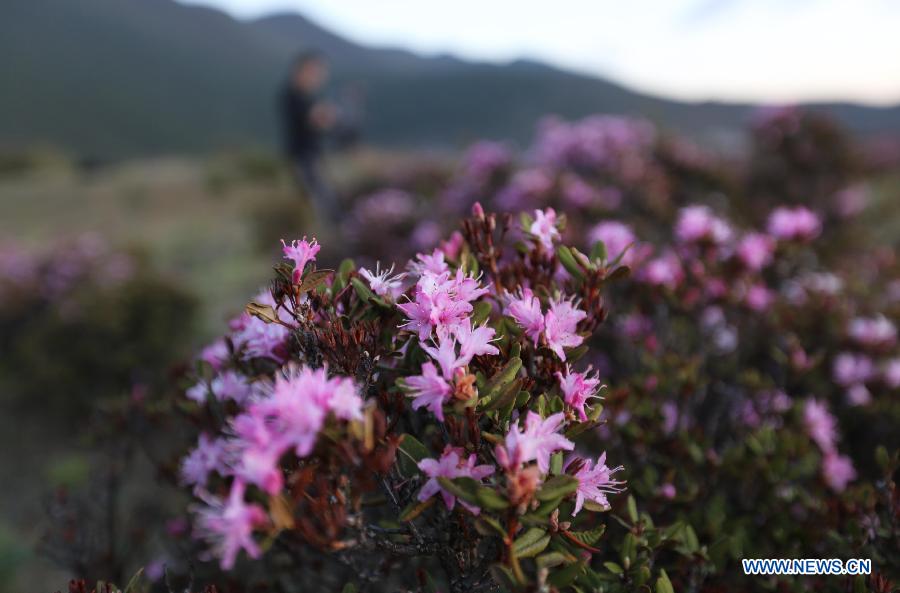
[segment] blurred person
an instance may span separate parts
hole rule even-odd
[[[325,56],[315,51],[305,51],[294,60],[285,86],[280,97],[284,131],[285,149],[298,183],[310,197],[318,216],[326,218],[331,222],[336,222],[339,213],[336,195],[323,176],[321,169],[324,135],[336,125],[336,110],[333,105],[319,98],[319,93],[327,81],[329,73]]]

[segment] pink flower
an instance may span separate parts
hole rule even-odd
[[[670,500],[674,499],[677,494],[677,491],[675,487],[672,483],[663,483],[659,488],[659,495],[666,500]]]
[[[320,251],[320,247],[314,237],[309,243],[305,236],[301,241],[294,240],[288,246],[283,239],[281,240],[283,247],[284,258],[294,261],[295,266],[292,276],[292,280],[295,284],[300,282],[305,267],[307,263],[316,259],[316,254]]]
[[[577,334],[577,324],[588,315],[574,306],[571,300],[560,300],[552,302],[549,309],[544,318],[544,334],[548,347],[555,352],[562,362],[566,360],[565,348],[573,348],[582,344],[584,338]]]
[[[243,349],[243,359],[260,358],[270,358],[283,363],[285,355],[283,351],[284,345],[290,333],[287,326],[277,323],[270,323],[244,313],[231,323],[234,332],[232,338],[236,349]],[[280,321],[288,326],[295,326],[296,322],[284,307],[279,307],[268,290],[263,290],[252,301],[272,307],[276,311]]]
[[[379,264],[376,264],[376,269],[374,273],[365,268],[360,268],[359,273],[369,284],[372,290],[376,295],[384,297],[386,296],[394,300],[400,296],[404,291],[403,286],[403,280],[407,274],[399,274],[391,276],[394,269],[393,265],[389,270],[380,270]]]
[[[215,397],[220,401],[230,399],[240,404],[244,402],[249,396],[251,392],[251,386],[244,376],[232,370],[225,370],[215,377],[211,383],[210,388]]]
[[[804,422],[808,435],[815,441],[822,451],[826,453],[833,452],[835,448],[836,435],[836,423],[834,418],[828,410],[826,405],[820,403],[814,399],[810,399],[805,403],[804,412]]]
[[[865,355],[843,352],[836,356],[833,363],[833,373],[835,381],[843,386],[849,386],[855,384],[864,383],[871,379],[875,373],[875,369],[871,359]]]
[[[227,345],[224,339],[219,339],[204,348],[201,352],[200,359],[211,365],[214,369],[219,370],[224,363],[229,359],[230,353]]]
[[[642,266],[638,278],[649,284],[657,286],[663,286],[672,289],[676,288],[680,283],[684,276],[680,261],[674,253],[669,252],[652,259]]]
[[[440,421],[444,422],[443,403],[452,397],[452,388],[437,371],[433,363],[429,362],[422,365],[422,375],[405,378],[405,382],[411,391],[410,395],[414,398],[411,406],[415,409],[427,407]]]
[[[518,296],[508,298],[508,303],[504,311],[505,314],[513,318],[523,329],[526,335],[537,345],[541,335],[544,330],[544,318],[541,308],[540,302],[533,294],[529,288],[522,288]]]
[[[799,240],[804,241],[814,239],[821,232],[821,224],[817,215],[810,210],[802,206],[798,206],[793,208],[779,207],[770,214],[767,225],[768,234],[780,240]]]
[[[775,245],[771,237],[761,233],[749,233],[743,237],[737,247],[737,257],[747,268],[753,271],[758,271],[764,268],[772,262]]]
[[[552,208],[548,208],[544,211],[538,210],[534,210],[534,220],[529,228],[529,233],[534,236],[548,254],[552,254],[554,250],[553,241],[560,239],[560,234],[556,226],[557,220],[556,212]]]
[[[900,387],[900,358],[893,358],[886,362],[882,370],[883,381],[890,387],[895,389]]]
[[[194,508],[198,516],[196,532],[197,537],[207,540],[212,546],[212,553],[219,558],[221,569],[226,570],[233,568],[237,555],[242,548],[252,558],[258,558],[262,552],[253,539],[253,530],[266,522],[266,514],[262,507],[254,504],[247,505],[243,499],[245,488],[244,482],[235,479],[227,502],[211,496],[207,499],[208,506]]]
[[[896,326],[883,315],[878,315],[870,318],[858,317],[849,322],[848,333],[849,337],[861,345],[871,347],[888,346],[894,344],[897,338],[897,331]]]
[[[822,463],[822,472],[823,478],[829,487],[836,492],[840,493],[844,491],[848,483],[856,478],[857,474],[849,457],[831,451],[826,453]]]
[[[681,209],[675,227],[675,235],[678,240],[685,243],[707,241],[718,245],[726,242],[732,237],[732,230],[728,223],[715,215],[709,207],[701,205],[693,205]]]
[[[489,465],[477,465],[477,455],[471,454],[466,460],[461,459],[462,449],[447,446],[439,459],[427,458],[420,461],[418,466],[429,478],[418,494],[418,501],[425,501],[440,492],[448,510],[452,510],[455,506],[456,498],[453,494],[443,489],[436,478],[441,477],[452,479],[462,477],[467,477],[480,480],[494,473],[494,468]],[[480,513],[480,509],[461,500],[461,504],[476,516]]]
[[[470,324],[459,325],[456,331],[456,338],[460,346],[460,357],[468,363],[474,356],[489,355],[495,355],[499,354],[499,350],[491,342],[494,338],[495,334],[495,330],[485,325],[474,327]]]
[[[445,258],[445,254],[442,249],[436,248],[430,255],[421,253],[417,254],[416,261],[410,263],[410,268],[415,274],[422,275],[429,273],[435,275],[439,275],[449,270]]]
[[[417,283],[413,301],[399,304],[398,308],[406,314],[408,321],[402,326],[418,334],[420,341],[426,341],[435,330],[440,335],[457,332],[461,326],[469,322],[469,315],[473,309],[471,302],[488,292],[485,288],[480,287],[476,279],[466,276],[461,269],[452,277],[449,271],[438,274],[426,272],[422,275]]]
[[[603,221],[588,231],[588,239],[591,244],[601,241],[605,244],[608,261],[614,261],[621,256],[621,262],[625,265],[632,265],[634,258],[634,252],[631,248],[636,242],[636,238],[630,227],[618,221]]]
[[[576,501],[572,516],[577,515],[583,507],[585,500],[590,500],[606,508],[610,507],[606,495],[621,492],[625,482],[612,479],[612,475],[624,469],[623,465],[611,469],[605,464],[606,456],[605,451],[598,459],[595,466],[592,460],[575,457],[566,465],[570,465],[576,461],[584,461],[574,476],[579,482],[576,492]]]
[[[756,283],[748,288],[744,297],[744,301],[748,308],[754,311],[759,312],[768,309],[774,299],[772,292],[764,285],[760,283]]]
[[[560,412],[545,419],[535,412],[528,411],[525,420],[525,427],[523,432],[517,424],[512,424],[505,438],[505,449],[498,451],[499,457],[507,467],[514,468],[523,463],[536,460],[539,470],[545,474],[549,471],[551,454],[559,450],[570,450],[574,449],[574,444],[558,432],[564,421],[564,414]]]
[[[847,390],[846,395],[848,403],[858,406],[862,405],[866,405],[870,403],[872,399],[871,394],[868,389],[864,384],[857,384],[852,386]]]
[[[222,474],[226,473],[225,468],[226,449],[224,441],[220,439],[212,439],[205,433],[201,433],[196,447],[181,461],[180,476],[182,484],[196,487],[203,486],[206,482],[209,474],[214,471]]]
[[[589,373],[590,369],[585,373],[571,372],[569,365],[566,365],[566,376],[559,372],[556,373],[564,397],[564,401],[578,413],[580,420],[587,421],[588,417],[585,411],[585,406],[588,400],[594,398],[600,398],[598,394],[600,382],[595,373],[592,377]]]

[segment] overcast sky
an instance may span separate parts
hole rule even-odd
[[[641,90],[687,99],[727,99],[772,102],[843,99],[872,103],[900,102],[900,0],[182,0],[221,7],[244,19],[277,11],[294,10],[357,42],[405,47],[423,53],[447,52],[471,59],[504,61],[520,57],[534,58],[574,70],[604,75]]]

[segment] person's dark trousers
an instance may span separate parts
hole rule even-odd
[[[338,205],[336,201],[336,196],[322,176],[320,158],[316,155],[293,155],[292,159],[294,172],[298,182],[308,195],[316,212],[317,216],[327,218],[329,222],[338,223]]]

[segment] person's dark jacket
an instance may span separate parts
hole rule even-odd
[[[313,156],[319,153],[321,149],[321,132],[313,124],[310,116],[315,103],[315,98],[289,85],[285,85],[281,93],[280,99],[285,151],[290,156]]]

